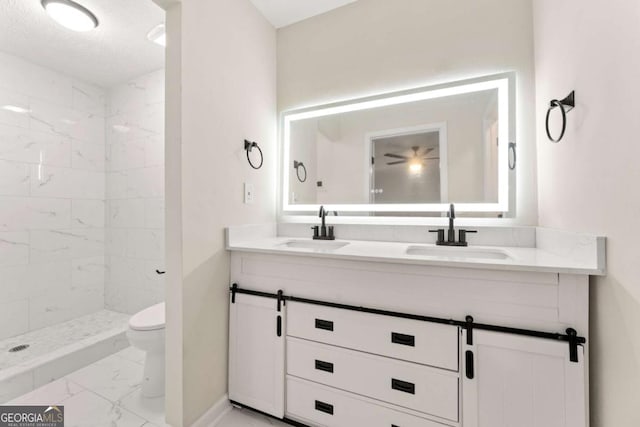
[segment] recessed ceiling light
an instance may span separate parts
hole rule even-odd
[[[164,24],[160,24],[153,28],[147,35],[148,40],[153,42],[164,47],[166,46],[166,30]]]
[[[74,31],[82,32],[91,30],[97,27],[99,23],[95,15],[85,7],[71,0],[41,0],[42,5],[51,18],[63,26]]]
[[[5,110],[10,111],[15,113],[26,114],[31,112],[31,110],[21,107],[13,105],[4,105],[2,108]]]

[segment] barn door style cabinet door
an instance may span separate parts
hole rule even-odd
[[[468,345],[467,330],[463,332],[462,354],[463,368],[463,427],[588,427],[586,373],[586,366],[583,346],[577,346],[577,362],[570,360],[570,347],[567,342],[521,336],[503,333],[473,330],[472,345]]]
[[[278,418],[284,418],[285,374],[285,335],[283,331],[286,319],[284,305],[276,299],[243,294],[231,294],[230,299],[229,353],[229,399]]]

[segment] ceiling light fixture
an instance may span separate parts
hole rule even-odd
[[[2,109],[16,113],[22,114],[26,114],[32,112],[29,109],[13,105],[3,105]]]
[[[411,173],[416,174],[420,173],[421,172],[423,168],[423,164],[419,161],[413,161],[409,163],[409,169]]]
[[[159,24],[150,31],[147,35],[147,39],[161,46],[166,47],[166,30],[164,24]]]
[[[92,30],[98,26],[99,22],[95,15],[89,10],[83,6],[71,0],[41,0],[41,4],[51,18],[63,26],[71,30],[81,32]]]

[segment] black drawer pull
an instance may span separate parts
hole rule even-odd
[[[333,331],[334,329],[334,325],[333,321],[322,320],[320,319],[315,319],[315,328],[329,331]]]
[[[333,373],[334,371],[334,364],[329,362],[319,361],[321,360],[315,360],[315,369],[318,370],[326,372]]]
[[[395,379],[392,379],[391,387],[395,390],[410,394],[415,394],[415,384],[413,383],[403,381]]]
[[[392,332],[391,337],[391,339],[392,343],[406,346],[415,347],[415,337],[416,336],[403,334]]]
[[[466,377],[469,379],[473,379],[475,375],[474,374],[474,357],[473,352],[468,350],[465,354],[466,358],[466,364],[465,362],[466,367],[465,372],[466,370]]]
[[[318,411],[328,414],[333,415],[334,411],[334,409],[333,405],[329,404],[316,400],[315,403],[315,409]]]

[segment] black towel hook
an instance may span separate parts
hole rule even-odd
[[[561,100],[554,99],[550,101],[550,105],[546,117],[546,132],[548,137],[550,141],[556,143],[560,142],[563,138],[565,134],[567,125],[567,113],[575,108],[575,91],[572,91],[568,96]],[[562,129],[560,134],[556,139],[551,135],[550,126],[550,122],[549,122],[551,113],[555,108],[559,108],[561,112],[562,116]]]
[[[249,141],[245,139],[244,142],[244,149],[246,152],[246,157],[248,162],[253,169],[259,169],[262,167],[263,163],[263,155],[262,151],[256,142]],[[254,147],[255,148],[257,149],[260,155],[260,162],[257,166],[253,164],[250,157],[250,153]]]
[[[294,169],[296,169],[296,175],[298,179],[302,183],[306,181],[307,177],[307,171],[305,165],[301,162],[294,160],[293,165]],[[300,177],[300,172],[301,168],[304,172],[304,178]]]

